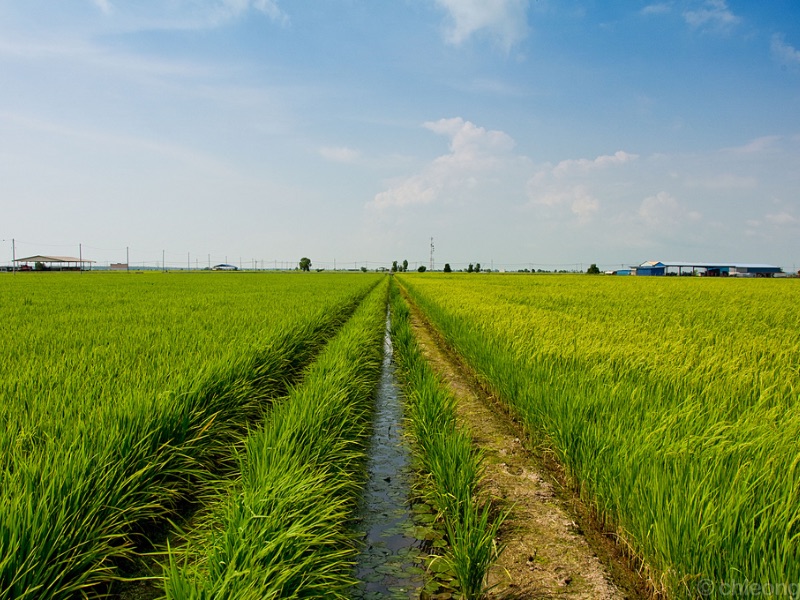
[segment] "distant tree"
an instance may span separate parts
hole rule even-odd
[[[471,262],[468,266],[467,272],[470,273],[474,272],[474,268],[472,263]]]
[[[365,266],[363,266],[360,268],[362,272],[367,272],[367,267]]]
[[[417,270],[418,272],[422,273],[426,271],[426,266],[424,265],[420,265]]]
[[[402,271],[405,272],[407,271],[408,267],[408,261],[404,259],[402,265]]]
[[[597,266],[596,264],[592,263],[588,269],[587,270],[587,274],[600,274],[600,270]]]
[[[475,267],[475,272],[479,272],[481,271],[481,267],[480,263],[477,263]]]
[[[304,257],[300,259],[299,263],[299,267],[301,271],[310,271],[311,264],[312,264],[311,260],[307,257]]]
[[[391,269],[392,272],[397,272],[398,270],[398,261],[394,260],[396,261],[393,261]]]
[[[451,267],[449,263],[445,263],[443,271],[446,273],[451,273],[452,271]]]

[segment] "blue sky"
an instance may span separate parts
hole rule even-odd
[[[163,0],[0,0],[0,240],[0,264],[11,262],[11,238],[17,239],[17,255],[82,253],[102,264],[124,260],[128,247],[132,264],[167,262],[175,266],[223,261],[273,266],[310,256],[315,266],[377,266],[408,258],[412,265],[429,263],[430,237],[434,237],[436,265],[476,263],[509,269],[632,265],[649,259],[760,262],[800,269],[800,5],[795,1],[680,0],[657,2],[514,0]]]

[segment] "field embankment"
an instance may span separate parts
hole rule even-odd
[[[411,328],[409,308],[393,283],[391,297],[392,319],[391,329],[397,363],[405,392],[408,428],[413,439],[412,447],[417,459],[422,495],[434,510],[437,524],[443,531],[444,550],[429,563],[430,570],[439,576],[432,579],[433,589],[441,594],[453,593],[457,597],[469,600],[481,598],[486,590],[488,572],[500,550],[495,541],[504,517],[481,487],[483,472],[483,457],[481,451],[475,447],[470,433],[461,426],[456,417],[455,397],[423,356]]]
[[[425,274],[400,277],[412,297],[473,370],[522,423],[534,444],[555,454],[571,482],[609,528],[620,533],[648,571],[653,590],[674,598],[723,597],[742,592],[790,596],[800,581],[800,420],[797,404],[800,324],[793,300],[798,292],[797,281],[658,279]]]

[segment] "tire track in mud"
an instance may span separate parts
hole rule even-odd
[[[476,445],[483,450],[485,457],[485,476],[483,485],[500,503],[501,508],[511,508],[511,512],[501,531],[500,542],[506,547],[489,574],[490,598],[514,599],[531,598],[561,598],[595,600],[615,600],[649,598],[645,582],[629,568],[622,551],[614,542],[597,530],[590,513],[571,491],[565,490],[559,480],[557,465],[544,466],[541,460],[524,447],[522,429],[498,403],[482,390],[475,378],[406,296],[410,306],[412,328],[424,355],[453,391],[457,399],[459,418],[472,433]]]

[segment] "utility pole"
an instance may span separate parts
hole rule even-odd
[[[82,244],[79,243],[79,271],[82,275],[83,271],[82,250]]]
[[[16,272],[16,258],[15,243],[15,239],[12,238],[12,273],[15,274]],[[2,242],[4,242],[8,241],[7,239],[3,239]]]
[[[162,249],[162,267],[164,271],[165,272],[166,272],[165,257],[165,250]]]
[[[129,251],[129,247],[126,246],[126,271],[128,271],[130,270]]]
[[[431,237],[430,242],[430,259],[429,270],[432,272],[434,269],[434,241],[433,237]]]

